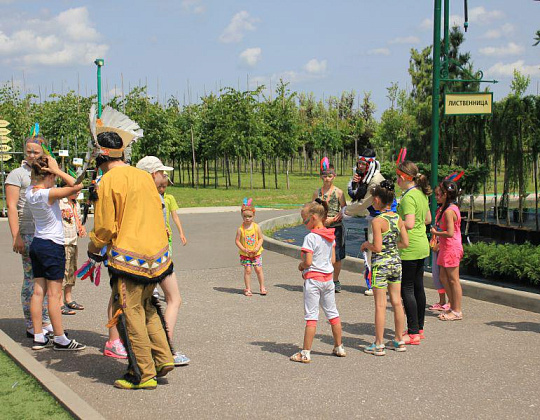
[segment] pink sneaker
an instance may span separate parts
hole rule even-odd
[[[420,339],[423,339],[421,340],[425,339],[424,330],[422,329],[419,330],[419,335]]]
[[[104,348],[103,352],[104,356],[121,359],[127,359],[127,353],[125,348],[123,344],[120,339],[117,339],[113,341],[107,341]]]

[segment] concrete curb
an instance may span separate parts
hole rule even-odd
[[[29,354],[17,343],[8,336],[4,331],[0,330],[0,347],[22,368],[31,375],[76,419],[91,420],[105,420],[105,418],[100,414],[45,367]]]
[[[479,300],[485,301],[528,311],[540,313],[540,294],[533,293],[495,285],[491,284],[486,284],[464,279],[460,279],[464,296]],[[295,245],[284,243],[275,239],[265,236],[264,239],[264,249],[272,251],[296,258],[300,259],[300,247]],[[263,231],[286,225],[297,223],[301,223],[301,218],[299,214],[278,217],[260,222],[259,225]],[[361,259],[348,256],[342,262],[342,269],[349,271],[360,273],[364,272],[364,265]],[[426,288],[434,289],[431,273],[424,273],[424,284]]]

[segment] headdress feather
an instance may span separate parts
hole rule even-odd
[[[320,167],[321,173],[327,172],[329,169],[329,161],[328,157],[323,157],[320,163]]]

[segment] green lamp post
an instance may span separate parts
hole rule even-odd
[[[97,117],[100,118],[102,113],[102,103],[101,98],[102,100],[101,89],[101,68],[104,64],[104,59],[100,58],[99,58],[94,61],[97,67],[97,92],[98,110]]]

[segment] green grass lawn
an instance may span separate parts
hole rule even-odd
[[[56,420],[61,419],[72,419],[71,415],[46,391],[39,384],[33,377],[25,372],[1,350],[0,352],[0,372],[2,372],[2,379],[0,383],[0,418],[14,420],[25,420],[53,418]]]

